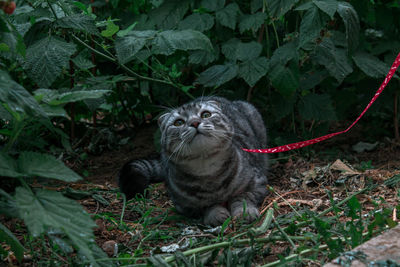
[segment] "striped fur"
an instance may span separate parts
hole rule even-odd
[[[265,127],[259,112],[250,104],[243,101],[230,101],[220,97],[203,97],[195,100],[165,114],[160,117],[159,124],[161,131],[161,158],[157,160],[139,160],[128,162],[120,172],[119,180],[121,191],[130,197],[143,190],[149,183],[164,180],[176,209],[187,216],[196,217],[202,216],[206,224],[217,225],[222,223],[230,216],[240,216],[244,213],[250,222],[259,216],[258,206],[265,196],[267,180],[266,176],[267,162],[266,155],[245,152],[240,148],[247,148],[266,147],[267,140]]]

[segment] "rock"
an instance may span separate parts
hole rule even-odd
[[[395,264],[400,264],[400,225],[397,226],[370,240],[357,247],[351,251],[327,264],[324,265],[324,267],[333,267],[344,266],[343,263],[347,266],[355,267],[374,266],[398,266]]]
[[[109,241],[104,242],[102,246],[103,251],[105,251],[110,257],[115,256],[118,254],[118,246],[117,242],[113,240],[109,240]]]

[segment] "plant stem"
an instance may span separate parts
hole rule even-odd
[[[277,228],[290,244],[295,252],[296,248],[297,250],[297,248],[293,241],[287,234],[280,226],[276,219],[274,218],[273,218],[275,225]]]

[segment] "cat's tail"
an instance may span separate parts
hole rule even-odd
[[[145,189],[152,183],[155,183],[164,181],[165,174],[164,176],[165,169],[160,159],[155,159],[150,160],[144,159],[140,159],[127,162],[120,171],[118,175],[118,180],[120,191],[126,195],[127,199],[132,199],[137,193],[144,194]]]

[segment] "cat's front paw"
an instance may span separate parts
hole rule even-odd
[[[257,219],[260,215],[259,211],[257,207],[253,205],[247,205],[245,209],[243,209],[243,205],[239,206],[237,206],[231,210],[232,216],[232,217],[236,218],[241,217],[245,219],[248,223],[250,223]]]
[[[229,212],[225,207],[218,205],[217,205],[207,209],[204,215],[204,223],[207,225],[214,226],[218,226],[224,223],[227,218],[230,217],[230,213]]]

